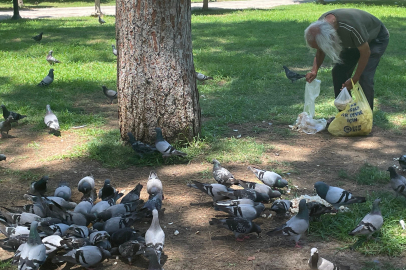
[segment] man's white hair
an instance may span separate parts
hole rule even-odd
[[[304,33],[304,35],[307,45],[310,47],[309,43],[315,40],[318,46],[325,54],[331,58],[334,63],[343,63],[339,56],[341,51],[342,51],[341,40],[339,37],[337,32],[331,24],[324,20],[319,20],[314,22],[307,27]]]

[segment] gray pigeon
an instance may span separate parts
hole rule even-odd
[[[60,197],[67,201],[70,201],[71,199],[71,190],[68,183],[64,181],[61,181],[55,191],[54,194],[55,197]]]
[[[58,223],[56,224],[43,226],[42,223],[39,227],[38,225],[38,230],[45,233],[47,235],[54,235],[65,236],[65,235],[67,231],[70,227],[69,225],[62,223]]]
[[[6,156],[4,154],[0,154],[0,161],[5,161],[6,160]]]
[[[292,202],[288,200],[277,200],[275,201],[274,201],[271,207],[271,210],[276,212],[276,216],[285,216],[289,215],[290,211],[290,209],[292,206]]]
[[[168,143],[163,137],[161,128],[157,127],[155,129],[156,133],[156,137],[155,144],[156,149],[162,154],[162,157],[179,156],[186,156],[187,154],[177,150]]]
[[[80,265],[87,268],[94,266],[99,263],[106,259],[111,257],[110,252],[105,250],[102,248],[95,246],[84,246],[78,249],[74,249],[63,255],[59,256],[55,256],[52,261],[53,263],[60,262],[67,262]]]
[[[151,212],[155,209],[160,210],[162,206],[162,202],[163,196],[162,198],[162,193],[157,193],[156,195],[150,198],[149,199],[144,205],[142,209],[147,209]],[[150,216],[150,212],[149,214],[148,212],[148,216]]]
[[[53,54],[53,50],[50,50],[46,58],[46,59],[48,62],[49,63],[52,65],[56,63],[62,63],[54,57],[53,58],[52,52]]]
[[[128,132],[127,134],[129,138],[129,142],[130,142],[133,149],[136,153],[138,155],[142,158],[144,154],[151,154],[157,151],[157,149],[156,148],[149,145],[140,141],[135,140],[135,138],[131,132]]]
[[[51,131],[58,131],[60,127],[59,128],[59,123],[58,119],[54,113],[52,111],[49,104],[47,105],[46,106],[46,113],[44,117],[44,122]]]
[[[36,41],[40,42],[42,38],[43,32],[41,32],[41,33],[33,37],[32,38]]]
[[[62,245],[61,246],[61,242],[63,239],[61,236],[57,235],[49,235],[51,236],[44,237],[42,240],[42,241],[46,248],[46,255],[48,255],[52,253],[57,251]]]
[[[288,185],[288,182],[284,179],[278,174],[274,172],[262,170],[248,166],[248,170],[249,169],[255,174],[257,178],[265,184],[271,187],[275,187],[282,188]]]
[[[87,198],[78,203],[77,206],[74,208],[74,212],[77,212],[85,214],[90,214],[93,207],[93,200],[91,198]]]
[[[160,263],[161,255],[162,255],[165,242],[165,234],[160,225],[159,222],[158,210],[154,209],[152,212],[153,218],[150,226],[145,235],[145,242],[147,247],[153,247],[157,255],[158,261],[158,263]]]
[[[34,221],[31,224],[29,237],[27,243],[21,245],[18,250],[20,251],[19,255],[18,266],[18,270],[35,270],[39,268],[45,261],[47,256],[46,253],[46,247],[42,242],[37,230],[38,222]],[[14,261],[18,260],[14,256]]]
[[[105,231],[97,231],[90,233],[89,238],[91,244],[94,245],[98,243],[99,242],[109,239],[110,235]]]
[[[74,202],[71,202],[67,201],[64,199],[60,197],[48,196],[45,198],[51,202],[51,204],[57,204],[59,206],[63,207],[65,209],[69,210],[73,209],[78,205]]]
[[[347,205],[355,203],[362,203],[366,202],[366,201],[365,197],[355,197],[349,192],[341,188],[337,187],[330,186],[325,183],[321,181],[319,181],[314,184],[314,186],[318,195],[332,205],[336,209],[337,209],[342,205]]]
[[[78,190],[84,194],[88,194],[89,193],[94,189],[95,185],[95,184],[93,176],[87,176],[83,178],[78,182]]]
[[[115,56],[117,56],[117,50],[115,46],[116,45],[112,45],[112,51]]]
[[[218,192],[228,192],[228,191],[227,187],[221,184],[209,184],[201,183],[197,181],[192,180],[193,184],[188,184],[189,187],[192,187],[198,189],[212,197],[214,202],[228,198],[227,196],[219,195]]]
[[[139,182],[136,187],[123,197],[120,202],[122,204],[137,201],[140,199],[140,193],[143,187]]]
[[[163,188],[161,180],[158,178],[157,174],[153,171],[151,171],[148,179],[147,186],[147,193],[149,194],[149,198],[151,198],[155,196],[156,194],[161,193],[163,196]]]
[[[98,17],[99,19],[98,20],[100,24],[102,24],[106,23],[99,15]]]
[[[350,268],[346,266],[338,265],[325,259],[321,257],[319,257],[318,250],[317,248],[312,248],[311,250],[311,254],[310,258],[308,262],[310,269],[327,270],[350,270]]]
[[[355,228],[348,234],[352,236],[359,235],[368,235],[368,238],[370,238],[372,234],[379,230],[380,230],[383,224],[383,218],[380,211],[379,204],[381,200],[379,198],[374,200],[371,212],[366,215]]]
[[[225,168],[221,166],[219,161],[215,159],[212,160],[213,168],[213,176],[216,181],[220,184],[222,184],[228,187],[229,187],[232,185],[238,185],[238,180],[236,180],[232,174]]]
[[[117,92],[113,90],[110,90],[105,86],[103,84],[102,88],[105,96],[110,100],[110,104],[112,104],[114,99],[117,99]]]
[[[283,66],[283,67],[285,71],[286,77],[292,81],[292,83],[297,80],[302,79],[300,78],[305,78],[305,75],[299,74],[290,70],[285,66]]]
[[[10,115],[7,119],[1,122],[0,123],[0,134],[2,138],[4,136],[3,132],[6,132],[8,138],[8,135],[9,137],[8,133],[11,129],[11,122],[13,121],[13,117]]]
[[[132,259],[135,255],[139,255],[144,253],[145,245],[145,243],[140,243],[139,241],[135,240],[130,240],[124,243],[119,246],[119,251],[121,256],[127,259],[130,265],[132,264]],[[155,253],[154,249],[153,252]]]
[[[247,219],[251,221],[259,217],[265,208],[265,206],[261,203],[260,203],[255,206],[248,204],[241,204],[237,206],[225,206],[217,205],[218,210],[225,212],[233,216],[237,217],[241,217]]]
[[[273,236],[279,234],[290,237],[290,239],[294,240],[296,244],[295,247],[300,247],[298,244],[302,234],[306,232],[309,226],[309,214],[305,199],[302,199],[299,203],[299,210],[298,214],[294,216],[283,225],[273,230],[268,232],[267,235]]]
[[[13,119],[12,118],[12,122],[17,122],[22,119],[27,117],[26,115],[22,115],[18,113],[11,111],[8,110],[4,104],[1,105],[3,112],[3,118],[6,119],[11,115]]]
[[[406,197],[406,189],[405,191],[406,185],[406,178],[401,175],[399,175],[396,171],[394,167],[389,167],[388,170],[390,173],[390,181],[392,189],[396,192],[396,196],[401,195],[405,197]]]
[[[146,247],[148,248],[145,248],[144,256],[149,259],[149,263],[148,270],[163,270],[163,269],[160,264],[158,260],[157,254],[156,253],[154,249],[150,247]]]
[[[402,170],[405,170],[406,168],[406,155],[402,155],[399,159],[399,165],[401,166]]]
[[[135,221],[139,220],[146,215],[140,215],[140,213],[136,212],[134,212],[128,216],[120,217],[113,217],[108,220],[104,223],[98,222],[93,225],[93,229],[101,231],[105,231],[111,235],[116,232],[127,227],[129,227],[133,225]]]
[[[87,226],[83,226],[74,224],[72,224],[67,230],[65,234],[67,235],[74,236],[80,238],[88,238],[90,234],[90,232]]]
[[[100,213],[105,210],[109,208],[110,206],[115,205],[115,200],[113,199],[108,199],[110,200],[102,201],[101,201],[95,204],[91,209],[90,213],[92,214],[96,214]]]
[[[111,206],[103,211],[97,214],[97,218],[106,221],[111,218],[120,216],[128,214],[133,212],[137,210],[139,205],[143,202],[141,201],[133,201],[135,202],[131,202],[124,204],[118,204]]]
[[[203,81],[213,79],[213,77],[209,77],[201,73],[197,72],[195,72],[196,76],[196,77],[199,81]]]
[[[40,86],[47,86],[51,84],[53,82],[54,78],[54,73],[52,72],[55,70],[51,68],[49,71],[48,75],[37,85]]]
[[[220,219],[212,218],[212,220],[208,223],[211,225],[218,225],[226,228],[232,231],[236,237],[236,241],[242,241],[249,238],[250,237],[245,234],[256,232],[259,236],[261,232],[261,228],[258,225],[247,219],[239,217],[234,217],[225,219]]]
[[[276,190],[272,190],[272,188],[267,185],[258,183],[239,180],[240,185],[245,189],[253,189],[259,193],[263,193],[268,195],[270,199],[271,198],[274,198],[281,197],[281,193],[280,192]]]
[[[223,196],[224,196],[233,200],[238,199],[250,199],[254,201],[255,202],[269,202],[270,198],[269,198],[268,194],[258,192],[253,189],[240,189],[236,190],[230,190],[226,192],[217,192],[218,195]]]

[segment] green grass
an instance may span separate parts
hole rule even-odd
[[[53,8],[76,7],[80,7],[95,6],[95,0],[86,0],[82,1],[74,0],[60,0],[52,1],[30,0],[23,0],[24,5],[23,9],[40,8]],[[0,10],[13,9],[13,0],[0,0]],[[101,0],[101,10],[103,13],[103,6],[116,6],[116,0]]]
[[[389,181],[389,175],[387,171],[385,171],[379,170],[379,168],[370,164],[366,163],[353,175],[349,175],[347,171],[343,169],[341,169],[338,173],[338,177],[345,179],[354,180],[357,184],[366,185],[387,184]]]

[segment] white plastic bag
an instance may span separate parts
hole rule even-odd
[[[334,103],[338,110],[342,111],[346,109],[347,104],[352,102],[353,100],[346,87],[344,87],[335,100]]]
[[[315,112],[315,99],[319,96],[320,90],[320,86],[321,80],[314,80],[310,83],[306,82],[305,93],[305,99],[304,112],[300,113],[294,125],[289,126],[291,129],[301,131],[307,134],[314,134],[326,128],[327,122],[325,119],[313,119]]]

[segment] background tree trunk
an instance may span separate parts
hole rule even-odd
[[[96,15],[100,15],[102,14],[100,4],[100,0],[95,0],[95,13]]]
[[[19,11],[18,0],[13,0],[13,15],[11,19],[14,20],[20,19],[22,18],[19,13]]]
[[[122,0],[117,0],[116,23],[117,47],[118,51],[117,68],[117,82],[119,113],[119,123],[122,140],[126,140],[128,131],[132,132],[137,140],[150,143],[155,141],[155,127],[161,127],[165,138],[169,141],[180,139],[191,139],[200,132],[201,124],[201,114],[193,60],[191,34],[191,5],[190,0],[146,0],[142,1]]]
[[[209,0],[203,0],[203,8],[201,9],[208,9],[208,4]]]

